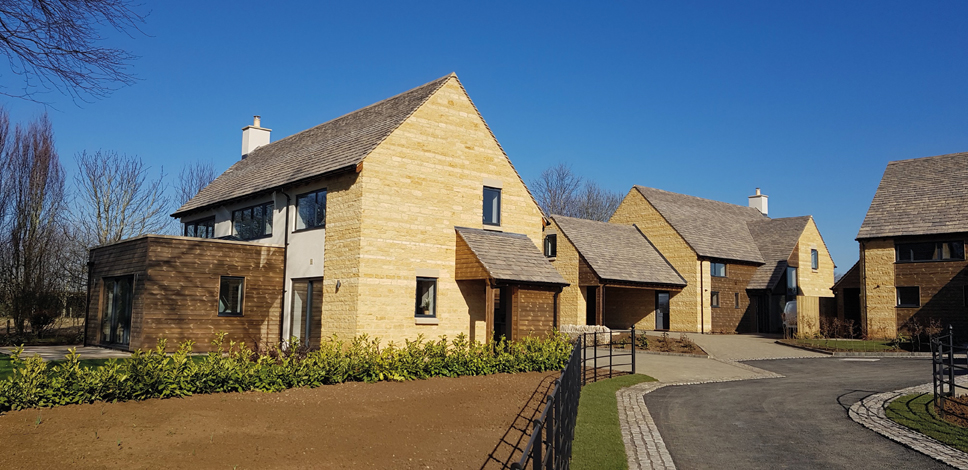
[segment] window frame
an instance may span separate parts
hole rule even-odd
[[[720,308],[721,302],[720,296],[720,292],[718,291],[711,291],[710,294],[710,304],[712,308]]]
[[[557,250],[557,234],[548,234],[544,236],[543,246],[544,250],[544,254],[546,258],[556,258]]]
[[[920,290],[920,286],[895,286],[896,294],[896,308],[919,308],[922,306],[921,301]],[[918,299],[917,304],[902,304],[901,299],[901,289],[916,289]]]
[[[195,238],[210,239],[215,239],[215,217],[211,216],[183,223],[183,236]],[[198,231],[198,226],[203,223],[211,223],[211,237],[201,237],[197,235]],[[188,235],[188,226],[194,226],[196,235]],[[205,227],[208,228],[207,224]]]
[[[438,318],[437,315],[439,278],[432,277],[418,276],[416,278],[415,301],[414,319],[434,319]],[[431,313],[427,315],[419,313],[422,309],[420,299],[421,301],[421,282],[433,282],[433,296]]]
[[[904,242],[895,244],[895,263],[914,263],[937,262],[962,261],[966,261],[965,244],[964,240],[942,240],[944,241],[914,242]],[[919,245],[925,246],[928,245],[933,245],[932,255],[931,259],[914,259],[912,248]],[[960,246],[960,257],[953,257],[943,258],[944,245],[953,245]],[[911,259],[902,259],[902,247],[908,247],[907,251],[911,255]]]
[[[811,249],[811,269],[815,271],[819,269],[819,251],[816,249]]]
[[[220,276],[219,281],[216,310],[218,317],[240,317],[244,316],[245,306],[244,308],[245,296],[245,276]],[[236,312],[222,311],[222,292],[224,281],[237,280],[241,281],[239,293],[238,306],[239,310]]]
[[[315,230],[320,229],[325,229],[326,225],[327,212],[328,192],[327,187],[300,194],[297,195],[295,199],[295,215],[294,220],[293,233]],[[323,196],[323,219],[321,224],[308,227],[299,228],[300,215],[299,208],[299,203],[300,199],[310,195],[315,195],[315,201],[318,206],[319,202],[319,195],[321,192]]]
[[[717,262],[710,262],[710,273],[711,277],[724,278],[728,278],[728,272],[727,263]],[[713,274],[715,271],[713,267],[717,265],[722,266],[722,275]]]
[[[231,216],[232,235],[235,237],[245,241],[257,240],[271,237],[273,235],[274,223],[274,201],[270,201],[259,204],[257,204],[232,211]],[[236,225],[236,214],[241,214],[243,217],[248,210],[250,220],[254,218],[254,213],[256,207],[262,207],[263,220],[268,220],[268,233],[265,232],[265,227],[263,224],[263,235],[250,238],[244,238],[240,235]],[[269,218],[265,218],[266,214],[268,214]],[[267,207],[270,210],[266,211]]]
[[[488,226],[497,227],[501,226],[502,219],[501,215],[502,209],[502,188],[498,188],[489,186],[483,186],[482,195],[482,221],[483,225]],[[496,222],[492,222],[484,219],[484,208],[487,203],[486,195],[489,190],[495,192],[497,197],[497,208],[495,212],[496,216]]]

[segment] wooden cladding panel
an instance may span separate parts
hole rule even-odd
[[[283,271],[283,248],[252,244],[232,244],[170,238],[152,238],[144,293],[147,303],[141,311],[145,324],[142,342],[138,347],[153,347],[160,338],[167,338],[169,350],[186,340],[195,341],[195,351],[208,351],[212,349],[211,341],[218,331],[226,332],[226,341],[243,341],[249,346],[274,344],[278,341],[281,318]],[[218,316],[218,300],[221,276],[241,277],[245,278],[242,316]]]
[[[513,313],[514,331],[513,338],[518,339],[525,336],[534,335],[543,336],[551,332],[555,326],[555,296],[557,289],[547,289],[529,286],[515,288]]]
[[[130,275],[137,275],[133,295],[132,304],[133,310],[143,306],[143,300],[141,296],[144,286],[143,282],[148,248],[148,238],[140,238],[131,241],[119,243],[91,250],[89,257],[91,264],[89,274],[90,278],[89,297],[85,320],[86,336],[85,345],[95,345],[100,344],[101,318],[103,303],[103,278],[112,277]],[[131,338],[134,342],[141,333],[141,319],[132,317]]]
[[[465,241],[459,235],[456,235],[455,265],[455,279],[459,281],[462,280],[473,280],[488,279],[489,275],[477,257],[471,250]]]
[[[728,264],[726,268],[727,277],[710,277],[709,291],[719,292],[719,307],[710,307],[711,313],[712,333],[747,333],[756,331],[756,322],[755,309],[751,308],[746,289],[757,267],[749,265],[737,264]],[[739,305],[736,304],[735,298],[737,293],[739,294]]]
[[[578,276],[579,286],[588,286],[599,285],[601,282],[598,277],[584,258],[579,255],[579,263]]]
[[[894,266],[895,274],[895,287],[919,287],[921,308],[896,308],[897,316],[897,325],[899,329],[912,317],[924,325],[933,319],[939,321],[945,326],[951,324],[956,331],[968,331],[968,303],[966,287],[968,283],[968,262],[964,261],[897,263]]]

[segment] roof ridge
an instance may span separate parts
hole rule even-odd
[[[897,163],[905,163],[913,161],[932,159],[938,158],[951,157],[961,156],[968,155],[968,152],[957,152],[953,153],[921,157],[898,160],[893,160],[888,162],[888,166]]]
[[[427,99],[437,91],[448,79],[452,77],[456,78],[456,73],[452,73],[418,86],[371,104],[343,114],[337,117],[311,127],[287,136],[279,140],[270,143],[253,150],[253,154],[271,146],[277,144],[293,139],[303,134],[352,115],[385,103],[417,90],[423,88],[436,82],[440,82],[436,87],[436,89],[429,94]],[[405,121],[412,115],[414,111],[425,103],[425,99],[410,112],[401,122]],[[381,140],[374,148],[384,141]],[[399,127],[399,124],[394,130]]]
[[[657,188],[639,185],[632,185],[641,192],[641,189],[645,189],[659,191],[664,193],[676,195],[713,203],[723,204],[743,209],[751,209],[759,212],[759,210],[755,208],[713,199],[705,198],[697,196],[665,190]],[[760,213],[764,218],[769,219],[769,217]]]

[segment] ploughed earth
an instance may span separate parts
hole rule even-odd
[[[273,393],[256,392],[202,395],[178,399],[80,405],[10,412],[0,416],[0,468],[222,468],[226,469],[279,468],[507,468],[512,460],[518,458],[529,437],[531,419],[536,418],[558,372],[432,379],[399,383],[351,383]]]

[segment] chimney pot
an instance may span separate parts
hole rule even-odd
[[[261,127],[261,119],[259,115],[255,115],[253,118],[253,126],[256,127]]]

